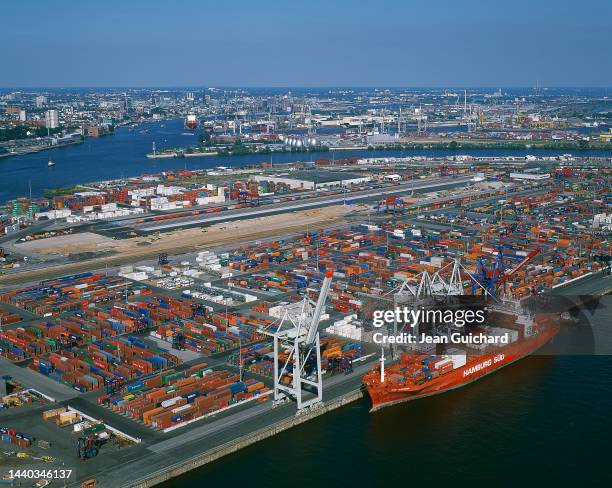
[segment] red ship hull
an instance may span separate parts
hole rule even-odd
[[[393,405],[426,397],[439,394],[462,387],[521,359],[535,352],[551,340],[559,331],[559,325],[549,325],[535,337],[524,339],[517,343],[511,344],[494,352],[468,357],[465,365],[443,375],[420,384],[399,384],[391,382],[380,383],[380,371],[372,371],[364,376],[364,382],[372,402],[371,412]]]

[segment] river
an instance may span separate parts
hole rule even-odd
[[[117,128],[114,135],[97,138],[86,138],[84,144],[71,146],[35,153],[5,158],[0,158],[0,202],[28,195],[31,187],[33,197],[42,196],[44,189],[103,180],[127,177],[179,168],[198,169],[219,166],[236,166],[270,160],[270,155],[255,155],[220,157],[214,156],[177,159],[147,159],[145,155],[152,150],[154,141],[158,150],[176,147],[186,148],[197,144],[197,135],[183,131],[183,120],[177,120],[145,123],[130,131],[127,127]],[[418,155],[423,156],[450,156],[460,154],[472,154],[478,156],[523,156],[527,154],[542,156],[555,156],[569,151],[537,149],[518,150],[461,150],[457,151],[443,150],[371,151],[363,150],[335,152],[335,158],[362,157],[385,157]],[[273,162],[309,161],[320,158],[331,158],[331,152],[318,153],[285,153],[273,155]],[[580,152],[586,156],[610,156],[610,151],[590,151]],[[48,159],[54,160],[55,166],[47,167]]]

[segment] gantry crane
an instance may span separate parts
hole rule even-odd
[[[274,340],[274,402],[278,403],[288,398],[296,399],[298,412],[321,402],[323,392],[320,343],[318,325],[324,310],[332,279],[332,272],[327,272],[324,278],[316,304],[306,296],[302,301],[298,313],[292,313],[288,308],[280,321],[276,331],[271,334]],[[306,400],[305,396],[309,391],[315,396]]]
[[[426,270],[413,277],[406,279],[402,283],[394,292],[394,298],[395,302],[400,304],[430,297],[437,297],[441,298],[453,296],[464,295],[464,281],[470,279],[474,287],[486,291],[485,285],[477,280],[472,274],[461,262],[460,258],[456,258],[452,261],[441,268],[432,275]],[[473,289],[472,294],[475,294]]]

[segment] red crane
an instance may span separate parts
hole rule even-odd
[[[501,280],[502,283],[508,280],[516,273],[532,260],[541,252],[541,248],[539,247],[532,251],[520,262],[516,265],[510,270],[506,272],[505,271]]]

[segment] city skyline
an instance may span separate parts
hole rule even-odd
[[[331,6],[319,1],[288,5],[280,1],[255,4],[239,1],[230,6],[189,1],[170,6],[164,2],[133,2],[126,6],[117,2],[82,6],[65,0],[51,4],[14,4],[4,12],[5,26],[0,35],[4,68],[0,74],[0,86],[9,88],[230,86],[235,87],[509,87],[608,87],[612,78],[612,66],[605,61],[611,36],[607,26],[612,14],[612,5],[602,0],[588,0],[579,11],[569,1],[514,2],[511,10],[476,0],[457,4],[446,0],[438,2],[436,10],[422,3],[389,0],[375,4],[362,2],[335,2]]]

